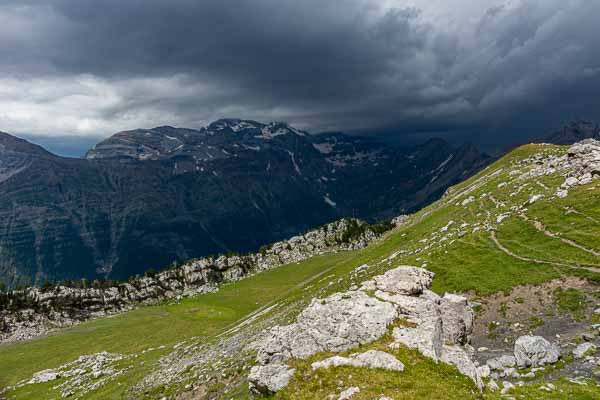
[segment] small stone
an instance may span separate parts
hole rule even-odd
[[[594,341],[598,335],[597,332],[595,332],[591,333],[587,332],[582,334],[582,339],[588,342]]]
[[[486,378],[490,376],[491,372],[491,370],[489,366],[487,365],[482,365],[476,368],[479,376],[482,378]]]
[[[579,359],[592,354],[596,353],[597,349],[597,347],[592,343],[588,342],[578,345],[573,351],[573,355],[574,357]]]
[[[502,370],[507,367],[513,367],[516,365],[516,361],[514,356],[508,355],[504,355],[497,358],[494,358],[487,360],[486,364],[493,370]]]
[[[516,388],[515,387],[511,382],[505,381],[503,383],[503,387],[501,391],[501,394],[506,394],[510,391]]]
[[[339,394],[338,400],[347,400],[351,398],[356,394],[360,392],[360,389],[357,387],[351,387]]]
[[[496,383],[494,379],[490,379],[490,380],[486,385],[489,390],[493,392],[500,390],[500,388],[497,383]]]
[[[520,375],[516,370],[515,368],[507,368],[502,372],[501,376],[506,377],[511,377],[516,378],[520,376]]]

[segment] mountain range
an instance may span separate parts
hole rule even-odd
[[[599,399],[598,370],[600,363],[600,245],[600,141],[588,138],[571,146],[529,144],[517,148],[464,181],[447,189],[440,199],[410,215],[394,219],[392,230],[369,232],[367,226],[349,218],[269,246],[252,255],[203,258],[112,286],[110,282],[58,286],[46,285],[21,291],[0,291],[0,341],[8,340],[0,346],[0,397],[20,399],[205,399],[209,400],[376,399],[383,400],[442,399],[457,400],[546,399]],[[146,161],[113,153],[104,160],[121,172]],[[36,161],[11,156],[12,181],[31,168]],[[345,241],[349,228],[359,235]],[[307,165],[295,160],[303,174]]]
[[[81,159],[60,157],[28,142],[5,133],[0,133],[0,270],[0,279],[10,287],[69,279],[124,278],[204,255],[254,251],[262,245],[286,238],[342,217],[352,216],[368,220],[384,219],[419,209],[440,197],[448,187],[467,178],[491,162],[491,158],[470,145],[456,148],[439,139],[432,139],[416,147],[394,147],[369,138],[335,133],[312,135],[284,123],[265,124],[250,120],[222,119],[198,130],[166,126],[120,132],[97,144]]]

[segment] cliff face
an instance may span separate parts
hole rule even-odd
[[[53,328],[69,326],[90,318],[126,311],[140,304],[154,303],[161,300],[185,297],[217,290],[219,284],[226,282],[234,282],[253,274],[285,264],[299,261],[326,252],[363,248],[380,234],[362,222],[354,220],[341,220],[326,225],[321,228],[272,245],[260,252],[243,256],[231,256],[209,257],[190,261],[179,267],[165,270],[154,275],[132,279],[127,283],[105,288],[78,288],[59,286],[46,289],[35,287],[0,295],[0,342],[24,340],[40,335]]]
[[[440,140],[409,149],[394,148],[367,139],[338,135],[313,136],[284,124],[262,124],[254,121],[220,120],[200,130],[167,127],[121,132],[95,146],[84,159],[72,159],[55,156],[34,145],[5,134],[0,137],[0,262],[0,277],[9,287],[84,278],[126,279],[151,268],[159,269],[169,264],[207,255],[255,251],[262,245],[280,240],[342,217],[353,216],[369,220],[394,216],[425,205],[441,195],[448,186],[479,170],[489,159],[479,153],[455,149]]]

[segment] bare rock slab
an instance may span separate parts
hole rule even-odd
[[[341,366],[362,367],[376,369],[383,369],[391,371],[404,371],[404,365],[395,357],[388,353],[375,350],[370,350],[366,352],[353,354],[348,357],[335,356],[312,364],[312,369],[327,368]]]
[[[376,277],[374,279],[377,289],[391,293],[406,295],[418,295],[430,287],[435,274],[422,268],[411,266],[402,266],[389,271],[384,274]]]

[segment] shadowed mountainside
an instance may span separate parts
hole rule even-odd
[[[457,149],[440,140],[431,140],[420,146],[409,148],[390,147],[372,140],[339,134],[313,136],[282,123],[263,124],[253,121],[221,120],[199,130],[162,127],[121,132],[96,145],[83,160],[59,157],[25,141],[6,134],[0,135],[0,190],[3,200],[0,205],[0,279],[10,286],[67,279],[94,278],[125,279],[146,270],[204,255],[254,251],[264,244],[287,238],[341,217],[353,216],[369,220],[389,217],[417,209],[439,198],[448,187],[478,171],[489,162],[489,158],[468,146]]]

